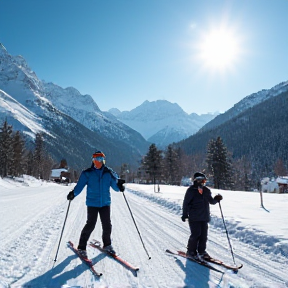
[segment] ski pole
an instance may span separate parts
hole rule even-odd
[[[70,208],[71,200],[69,200],[69,202],[67,210],[66,215],[63,226],[59,242],[57,250],[55,257],[54,262],[56,262],[59,249],[63,233],[67,218],[69,209]]]
[[[220,209],[223,222],[226,232],[227,237],[231,252],[234,264],[236,265],[233,252],[229,237],[228,233],[224,219],[224,218],[220,202],[219,200],[219,205]]]
[[[142,243],[142,245],[147,255],[149,260],[151,259],[151,255],[150,257],[149,254],[145,246],[142,238],[138,228],[137,226],[131,210],[125,195],[123,191],[123,195],[125,200],[130,213],[133,220],[135,226],[139,235],[140,239]]]

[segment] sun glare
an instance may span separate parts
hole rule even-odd
[[[199,57],[207,69],[225,70],[232,67],[238,59],[239,53],[239,44],[235,36],[227,29],[221,29],[217,30],[211,30],[210,32],[206,33],[202,36],[198,47],[199,49]]]

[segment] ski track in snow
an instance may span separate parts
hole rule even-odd
[[[68,248],[66,243],[69,239],[77,246],[80,233],[86,221],[85,190],[71,202],[69,212],[56,263],[54,261],[68,205],[66,197],[72,186],[65,186],[48,184],[40,187],[21,187],[0,192],[1,198],[0,227],[0,287],[46,288],[51,287],[74,288],[87,287],[92,288],[101,287],[160,287],[235,288],[239,287],[280,288],[288,287],[287,264],[286,249],[282,254],[271,249],[263,250],[257,242],[257,234],[255,245],[244,239],[239,238],[241,227],[231,238],[235,259],[237,264],[241,263],[245,266],[236,274],[228,271],[223,275],[185,259],[166,254],[165,249],[180,250],[185,250],[189,235],[188,223],[183,223],[180,218],[181,212],[181,202],[161,198],[157,193],[150,195],[130,189],[128,183],[125,195],[148,253],[152,258],[148,259],[122,193],[111,192],[112,198],[112,236],[113,246],[123,259],[140,268],[137,273],[132,272],[110,257],[91,247],[87,247],[88,255],[93,260],[95,270],[103,273],[102,278],[95,278],[77,256]],[[209,239],[207,245],[207,249],[211,255],[222,260],[227,263],[233,264],[225,232],[221,226],[222,219],[213,218],[209,230]],[[96,227],[90,238],[101,240],[101,228],[99,218]],[[226,221],[227,228],[232,230],[236,223]],[[255,232],[250,231],[252,237]]]

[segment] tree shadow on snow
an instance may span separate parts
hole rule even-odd
[[[21,287],[26,288],[51,288],[60,287],[65,284],[66,284],[68,280],[76,278],[84,272],[89,270],[88,266],[81,261],[81,263],[75,267],[71,267],[71,270],[62,272],[69,264],[72,260],[77,258],[79,259],[77,255],[71,255],[59,264],[42,275],[37,277],[26,283]],[[101,260],[102,257],[99,255],[91,260],[94,264]],[[95,280],[100,279],[95,276]],[[93,277],[92,275],[91,273],[91,277]]]
[[[215,281],[211,281],[210,276],[210,270],[206,267],[200,265],[191,261],[187,260],[183,263],[180,259],[176,259],[176,262],[179,266],[185,273],[184,284],[185,282],[184,288],[207,288],[211,287],[211,282],[215,283],[214,282]],[[222,280],[222,276],[218,283],[214,285],[216,286],[214,287],[218,287],[218,286]]]

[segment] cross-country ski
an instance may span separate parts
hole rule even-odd
[[[98,277],[102,276],[102,273],[100,273],[96,271],[91,260],[83,257],[74,246],[74,244],[70,241],[68,241],[67,246],[80,258],[82,262],[88,266],[90,271],[91,271],[93,275]]]
[[[165,252],[171,255],[178,256],[185,258],[198,264],[206,267],[209,269],[222,273],[224,273],[224,272],[214,267],[206,262],[194,259],[186,255],[187,254],[181,251],[175,251],[175,252],[168,249],[167,248]]]
[[[239,272],[237,271],[243,267],[243,265],[242,264],[238,266],[234,266],[226,264],[223,262],[217,259],[211,258],[204,261],[200,261],[199,259],[194,259],[188,256],[187,255],[185,252],[181,251],[173,251],[169,249],[166,249],[166,253],[171,254],[176,256],[180,256],[195,262],[208,268],[217,271],[222,272],[224,271],[220,270],[209,264],[210,263],[216,264],[225,268],[229,270],[231,270],[235,272]]]
[[[129,269],[136,272],[137,271],[139,270],[139,267],[134,266],[125,260],[116,253],[117,254],[113,254],[108,252],[104,249],[101,247],[101,243],[97,240],[93,239],[90,243],[89,245],[94,248],[95,248],[104,253],[105,253],[110,256],[114,259],[116,260],[124,266]]]

